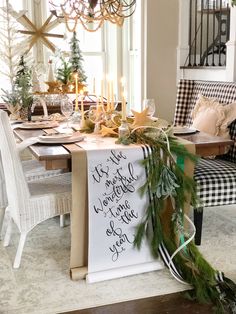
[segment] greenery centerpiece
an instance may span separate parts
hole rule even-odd
[[[119,138],[118,143],[128,144],[133,143],[137,143],[149,148],[142,166],[145,166],[147,179],[140,191],[143,196],[146,192],[149,196],[149,203],[142,221],[137,228],[135,239],[135,246],[140,247],[145,236],[149,242],[152,253],[156,258],[160,256],[174,277],[180,282],[190,284],[194,289],[190,290],[186,293],[188,297],[201,303],[213,304],[217,313],[236,313],[236,286],[234,282],[225,277],[223,273],[214,269],[204,258],[195,245],[193,240],[194,236],[186,228],[185,218],[191,223],[190,219],[185,214],[184,209],[186,204],[190,201],[194,207],[198,201],[196,194],[196,185],[194,179],[186,175],[183,168],[183,161],[189,160],[194,163],[197,162],[196,156],[190,153],[172,134],[171,128],[159,128],[151,126],[140,126],[134,128],[128,136]]]
[[[193,163],[197,163],[197,157],[186,149],[186,148],[177,138],[172,135],[172,126],[168,126],[167,122],[161,119],[154,121],[147,115],[147,108],[140,112],[133,111],[134,117],[131,121],[126,118],[126,121],[129,125],[129,131],[124,136],[120,135],[116,143],[128,145],[133,143],[137,143],[141,145],[145,151],[146,156],[143,162],[146,172],[146,183],[141,187],[140,191],[141,195],[147,194],[149,198],[149,202],[141,222],[137,227],[134,244],[139,249],[145,237],[149,243],[151,251],[154,257],[160,257],[168,268],[173,276],[182,283],[190,285],[194,288],[186,293],[188,297],[201,303],[206,303],[214,305],[217,313],[236,313],[236,286],[234,282],[225,277],[223,273],[214,269],[205,259],[194,244],[194,233],[190,228],[186,229],[186,221],[195,229],[193,224],[185,213],[186,206],[191,203],[194,207],[198,202],[196,188],[196,184],[193,178],[187,175],[184,170],[184,166],[188,160]],[[122,122],[117,114],[112,120],[112,126],[104,119],[100,132],[102,136],[118,136],[118,129]]]

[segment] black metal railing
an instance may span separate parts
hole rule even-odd
[[[190,0],[189,13],[189,53],[185,66],[191,67],[202,66],[225,66],[226,62],[226,43],[229,39],[230,21],[230,10],[228,1],[222,0]]]

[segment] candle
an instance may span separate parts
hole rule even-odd
[[[84,97],[83,90],[80,91],[81,97],[81,118],[84,122]]]
[[[98,109],[99,103],[99,95],[97,93],[96,98],[96,103]]]
[[[108,78],[107,91],[107,111],[109,111],[111,109],[110,104],[110,81]]]
[[[75,104],[75,111],[78,112],[78,73],[76,73],[74,74],[75,82],[76,95]]]
[[[103,84],[104,86],[103,81],[102,79],[101,81],[101,105],[103,106],[104,103],[103,102],[104,89],[102,88],[104,88]]]
[[[124,78],[121,78],[121,86],[122,102],[122,120],[125,121],[126,121],[126,102],[124,90],[125,80]]]
[[[113,80],[111,80],[111,110],[114,111],[114,91]]]
[[[126,100],[125,93],[123,93],[122,96],[122,120],[125,121],[126,121]]]
[[[93,94],[96,95],[96,82],[94,77],[93,80]]]

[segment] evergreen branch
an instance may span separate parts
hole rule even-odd
[[[135,236],[134,245],[140,248],[142,241],[145,236],[149,239],[152,254],[157,257],[160,243],[163,243],[171,256],[178,249],[178,245],[181,235],[188,239],[188,235],[184,230],[184,205],[190,200],[194,206],[198,201],[194,179],[186,175],[181,167],[177,163],[174,156],[181,156],[184,160],[188,159],[193,162],[197,161],[196,156],[192,154],[181,144],[174,138],[170,136],[167,138],[160,133],[151,132],[146,130],[133,132],[127,139],[127,144],[131,142],[148,145],[152,148],[150,154],[142,163],[147,173],[147,178],[145,183],[140,189],[141,195],[148,193],[150,199],[149,204],[144,214],[142,221],[139,225]],[[217,271],[206,261],[193,242],[192,240],[182,251],[174,255],[173,261],[179,273],[186,282],[192,285],[194,289],[188,292],[188,297],[202,303],[210,303],[216,306],[217,313],[236,313],[236,286],[234,282],[224,276],[222,280],[217,279]],[[165,206],[165,200],[172,200],[172,206],[171,211]]]

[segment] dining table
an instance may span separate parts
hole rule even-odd
[[[78,146],[74,144],[58,144],[48,145],[38,144],[34,144],[29,147],[30,151],[36,159],[42,162],[47,170],[58,169],[63,169],[66,171],[71,169],[71,152],[78,149]],[[233,145],[233,141],[230,139],[226,139],[221,137],[215,136],[210,135],[201,131],[190,134],[184,134],[178,135],[178,139],[179,138],[185,139],[191,142],[195,145],[196,155],[202,157],[215,156],[224,154],[231,145]],[[14,128],[14,132],[17,138],[22,141],[27,139],[31,137],[36,137],[41,135],[44,133],[52,133],[56,131],[53,129],[48,129],[26,130],[18,128]]]
[[[144,182],[140,179],[146,177],[140,168],[140,161],[142,157],[142,152],[139,146],[116,145],[115,138],[102,138],[89,134],[85,134],[85,140],[77,143],[63,144],[42,144],[36,143],[28,147],[35,158],[44,163],[46,169],[56,169],[60,168],[72,172],[72,202],[71,225],[71,243],[70,272],[72,280],[78,280],[86,277],[89,282],[93,282],[142,272],[160,269],[164,266],[160,262],[152,259],[145,245],[141,255],[132,249],[130,237],[135,227],[143,215],[133,210],[137,207],[145,208],[148,199],[141,199],[138,195],[138,190]],[[196,132],[192,134],[178,135],[178,140],[192,153],[203,157],[223,154],[233,142],[229,140],[209,135],[202,132]],[[106,207],[110,200],[105,189],[110,188],[117,176],[131,181],[135,197],[125,195],[122,203],[119,198],[112,200],[112,206]],[[25,130],[19,127],[14,129],[15,136],[22,141],[33,137],[37,137],[45,133],[55,133],[54,129]],[[186,175],[193,177],[194,165],[189,159],[183,163]],[[134,185],[136,173],[139,174],[138,186]],[[188,213],[190,204],[186,203],[184,210]],[[120,214],[126,205],[126,217]],[[126,173],[120,174],[119,169],[126,169]],[[115,205],[116,215],[111,210]],[[131,259],[135,264],[130,263]],[[123,224],[119,224],[122,219]],[[100,259],[101,255],[105,259]]]

